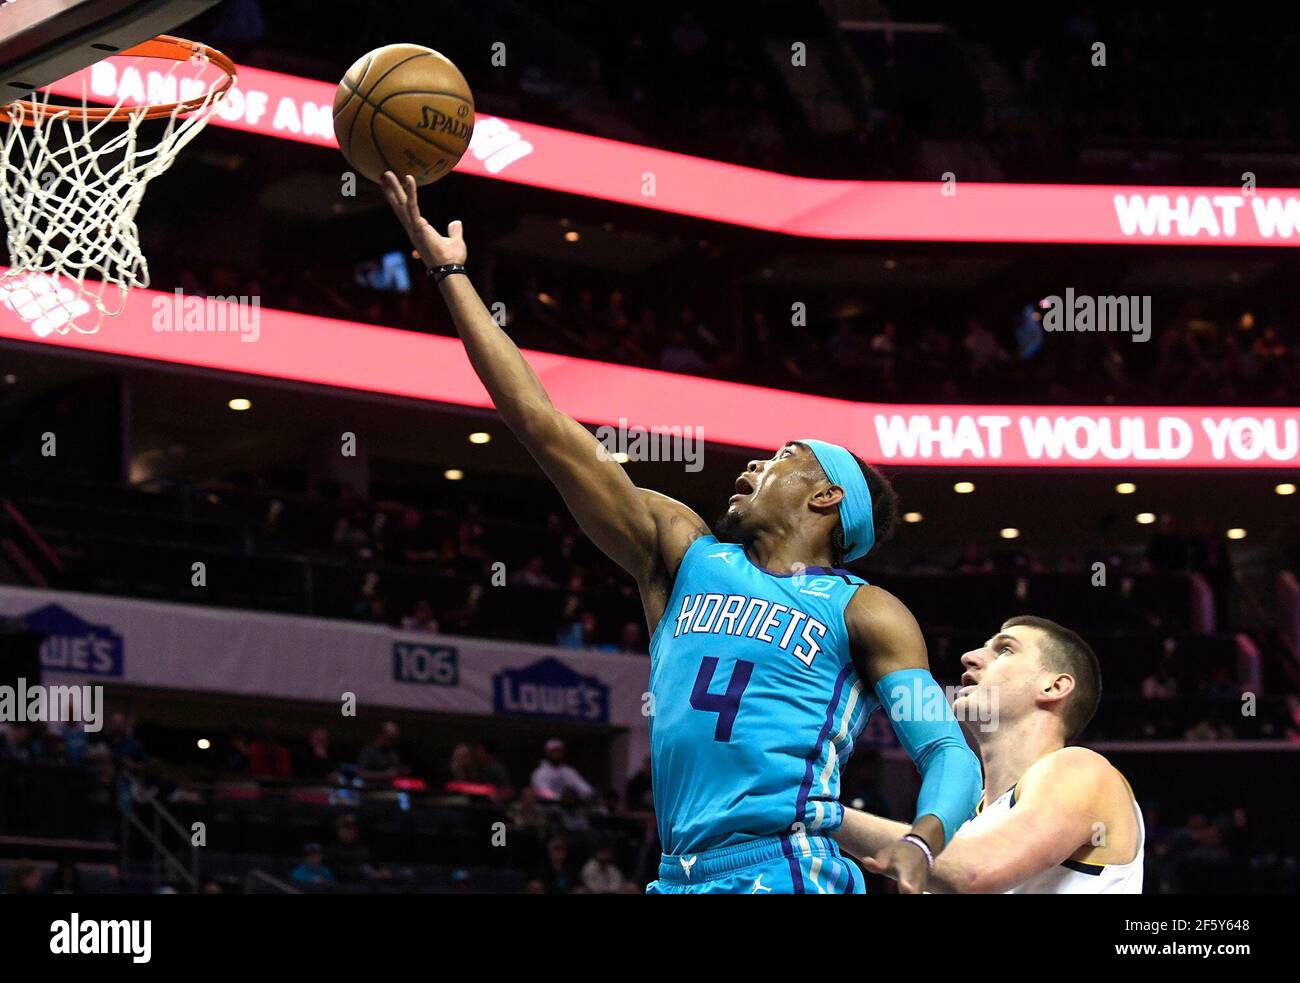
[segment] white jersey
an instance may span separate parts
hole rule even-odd
[[[1138,843],[1135,856],[1129,863],[1100,865],[1071,860],[1035,875],[1003,893],[1010,894],[1138,894],[1142,892],[1144,864],[1145,830],[1142,813],[1129,791],[1137,822]],[[982,800],[974,816],[959,828],[955,837],[985,830],[999,822],[1015,805],[1017,788],[1013,787],[985,808]]]

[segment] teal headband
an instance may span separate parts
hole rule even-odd
[[[842,488],[844,495],[839,507],[845,547],[845,562],[851,562],[864,556],[871,550],[875,541],[873,510],[871,495],[861,468],[850,451],[841,446],[815,439],[798,441],[810,448],[831,483]]]

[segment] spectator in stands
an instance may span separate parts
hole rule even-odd
[[[323,863],[323,853],[321,845],[313,842],[305,845],[301,862],[290,871],[290,880],[300,887],[321,889],[333,886],[336,880],[334,873]]]
[[[35,864],[26,862],[16,865],[11,873],[12,880],[10,889],[8,893],[22,895],[34,895],[42,893],[44,877],[40,868]]]
[[[232,725],[227,734],[220,767],[225,772],[240,774],[247,774],[250,770],[250,750],[247,736],[243,730],[236,725]]]
[[[524,291],[524,305],[529,317],[539,323],[549,325],[557,323],[561,312],[560,304],[553,292],[545,289],[541,286],[539,277],[535,274],[528,274]]]
[[[541,588],[553,588],[557,585],[546,573],[544,557],[539,553],[530,558],[524,566],[510,574],[509,583],[513,585]]]
[[[1186,730],[1183,736],[1186,741],[1215,741],[1221,738],[1219,729],[1210,719],[1201,719]]]
[[[1293,694],[1286,696],[1286,711],[1288,724],[1288,728],[1300,734],[1300,697]]]
[[[386,598],[377,594],[369,598],[364,608],[361,620],[379,624],[389,624],[389,616]]]
[[[473,749],[469,743],[459,743],[453,749],[449,764],[450,781],[462,783],[472,783],[474,779],[474,762]]]
[[[306,744],[295,765],[295,772],[300,778],[322,781],[331,781],[338,768],[338,762],[331,749],[329,731],[324,727],[316,727],[309,732]]]
[[[57,742],[62,760],[74,767],[82,763],[90,746],[90,739],[83,721],[71,720],[73,721],[51,722],[47,724],[47,733],[52,741]]]
[[[30,763],[40,756],[40,745],[33,735],[32,728],[25,721],[0,725],[0,760],[5,760],[22,763]]]
[[[359,620],[381,623],[387,623],[388,618],[386,602],[380,591],[380,584],[379,575],[373,571],[365,573],[361,587],[353,607],[353,616]]]
[[[1177,697],[1177,681],[1162,664],[1155,672],[1149,675],[1143,680],[1141,693],[1145,699],[1156,700],[1169,700]]]
[[[401,762],[398,746],[400,739],[400,729],[396,723],[390,721],[384,723],[381,729],[359,754],[358,764],[362,777],[369,781],[387,781],[406,774],[408,770]]]
[[[436,557],[437,536],[435,531],[416,508],[410,507],[403,510],[401,522],[390,538],[387,552],[391,562],[399,564],[416,565],[432,562]]]
[[[1007,360],[1007,355],[993,333],[980,320],[972,319],[968,322],[967,331],[961,343],[967,358],[972,377],[979,378],[998,365]]]
[[[467,588],[465,602],[459,607],[444,612],[443,620],[446,624],[449,632],[455,634],[474,635],[481,634],[483,621],[481,608],[484,586],[480,583],[472,583]]]
[[[133,773],[141,771],[147,763],[147,755],[143,744],[133,736],[126,713],[116,710],[110,715],[106,728],[98,743],[104,744],[108,749],[117,768]]]
[[[525,829],[529,829],[540,835],[544,834],[548,824],[548,818],[546,810],[539,800],[537,790],[530,785],[522,789],[518,798],[508,809],[508,816],[513,826]]]
[[[1158,573],[1176,573],[1185,571],[1188,567],[1190,555],[1190,545],[1186,537],[1180,532],[1175,516],[1163,513],[1160,517],[1157,530],[1149,540],[1146,557],[1152,570]]]
[[[285,509],[284,502],[277,498],[270,500],[263,518],[261,530],[263,538],[269,543],[279,543],[283,538],[284,534],[283,521]]]
[[[80,872],[75,862],[68,860],[63,860],[58,863],[50,882],[50,893],[61,895],[82,895]]]
[[[581,881],[588,891],[595,894],[611,894],[622,893],[626,887],[626,877],[614,862],[614,853],[610,846],[602,843],[595,848],[591,856],[581,870]]]
[[[531,879],[539,882],[543,885],[544,893],[551,894],[569,894],[580,883],[574,873],[570,860],[568,842],[565,837],[557,835],[548,840],[546,860],[542,867],[536,871]]]
[[[393,871],[386,867],[373,866],[371,849],[361,840],[360,830],[356,817],[348,813],[338,817],[335,823],[335,839],[326,852],[324,858],[326,868],[332,872],[340,883],[361,883],[369,881],[388,881],[393,879]]]
[[[359,507],[339,517],[333,533],[333,542],[342,554],[366,557],[371,555],[369,530],[370,520],[363,506]]]
[[[597,318],[599,324],[609,337],[617,338],[627,331],[631,322],[625,303],[625,296],[622,291],[616,289],[609,293],[606,305]]]
[[[596,798],[585,799],[576,788],[566,787],[560,798],[557,809],[552,810],[552,824],[562,832],[575,834],[584,838],[589,834],[592,828],[591,816],[599,812],[600,804]]]
[[[993,563],[991,559],[983,554],[978,544],[969,541],[962,549],[960,556],[951,568],[954,573],[982,573],[993,572]]]
[[[475,743],[473,750],[473,770],[474,780],[481,784],[490,785],[506,792],[510,791],[511,783],[507,770],[496,757],[495,746],[489,742],[481,740]]]
[[[670,333],[670,340],[661,351],[658,366],[663,371],[687,374],[703,374],[708,372],[708,364],[703,357],[690,343],[685,329],[676,326]]]
[[[652,811],[654,806],[652,790],[651,763],[650,755],[646,755],[636,773],[628,780],[625,790],[625,798],[627,809],[634,811],[648,810]]]
[[[1211,672],[1210,678],[1205,686],[1205,690],[1210,699],[1225,700],[1235,700],[1241,696],[1241,686],[1233,677],[1227,666],[1223,665],[1216,665]]]
[[[433,634],[439,632],[439,624],[434,615],[431,602],[426,599],[420,599],[414,606],[411,614],[402,619],[401,626],[405,630],[425,632]]]
[[[259,729],[249,746],[248,752],[250,773],[257,778],[286,779],[292,776],[292,761],[289,749],[274,738],[274,722],[268,718],[263,720]]]
[[[629,654],[644,654],[646,649],[644,629],[639,621],[627,621],[620,632],[620,639],[618,647],[619,652]]]
[[[597,641],[598,621],[593,611],[584,609],[577,614],[558,635],[556,641],[557,645],[568,648],[589,648],[596,647]]]
[[[574,768],[565,762],[566,747],[560,738],[552,738],[546,742],[543,758],[532,774],[531,783],[540,798],[547,801],[561,801],[567,793],[574,793],[581,801],[591,801],[595,796],[594,790]]]
[[[475,503],[469,503],[464,508],[464,513],[458,525],[458,561],[455,571],[470,576],[480,574],[486,565],[486,554],[483,542],[484,529],[480,507]]]

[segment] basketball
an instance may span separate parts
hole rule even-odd
[[[340,149],[354,169],[377,184],[387,169],[401,176],[410,173],[419,185],[431,184],[449,173],[467,150],[475,120],[473,96],[463,75],[451,61],[437,51],[415,44],[394,44],[375,49],[354,62],[337,88],[333,105],[334,128]]]

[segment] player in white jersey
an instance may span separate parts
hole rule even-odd
[[[1126,780],[1100,753],[1065,743],[1076,738],[1095,713],[1101,693],[1100,668],[1091,647],[1075,633],[1047,619],[1023,616],[1009,619],[987,643],[961,657],[966,670],[952,709],[960,720],[990,720],[991,726],[976,724],[966,728],[974,736],[984,767],[984,795],[975,816],[963,825],[933,865],[925,890],[937,893],[1142,893],[1145,830],[1141,813]],[[885,844],[906,833],[905,825],[849,808],[836,838],[844,850],[862,859],[867,869],[882,873],[871,858]],[[901,881],[900,892],[915,893],[922,886]]]

